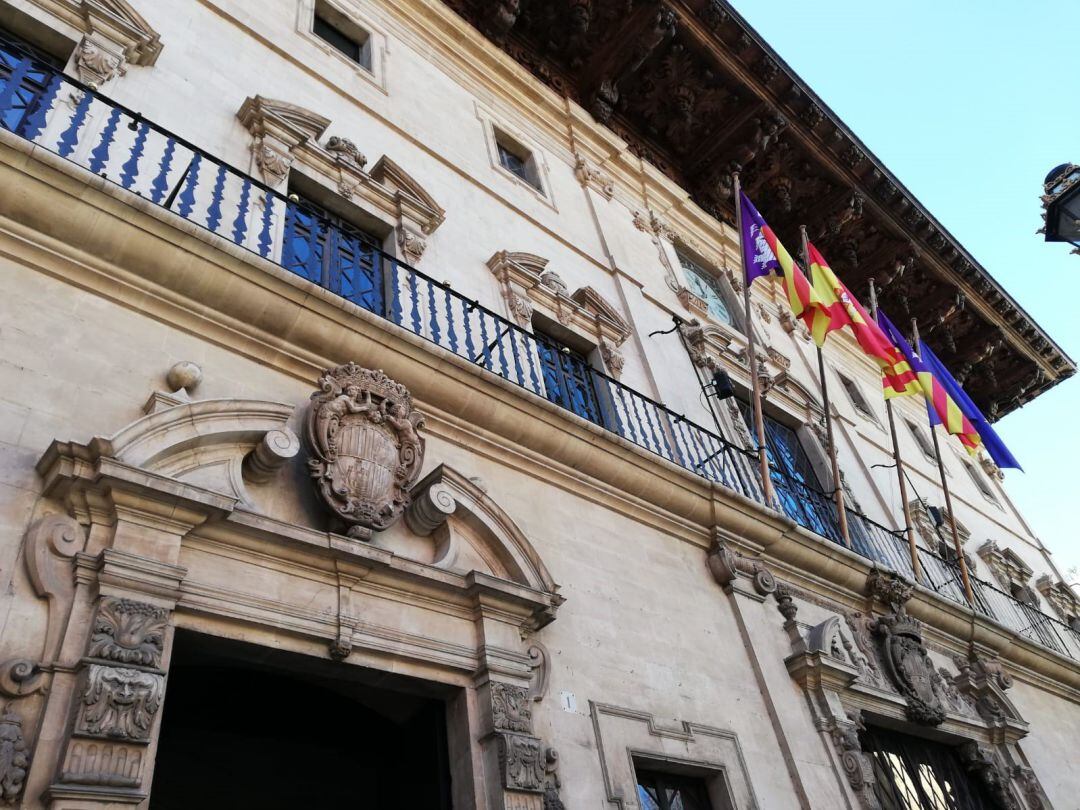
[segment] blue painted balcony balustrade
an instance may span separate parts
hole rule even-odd
[[[55,69],[46,59],[17,43],[0,38],[0,127],[57,154],[118,185],[455,354],[687,470],[763,504],[764,498],[756,470],[756,455],[589,366],[586,359],[528,331],[383,251],[373,238],[308,203],[289,198]],[[833,500],[807,472],[806,460],[798,457],[791,437],[776,428],[769,433],[772,474],[780,508],[802,526],[834,543],[841,543]],[[981,580],[973,579],[976,610],[1027,638],[1080,662],[1080,633]],[[848,515],[853,551],[914,580],[905,537],[850,509]],[[956,564],[921,548],[922,584],[961,605],[965,602]]]

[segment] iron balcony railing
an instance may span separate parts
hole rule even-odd
[[[759,503],[765,503],[753,452],[738,446],[607,375],[580,363],[567,365],[536,336],[470,298],[379,249],[370,238],[273,189],[59,71],[21,45],[0,39],[0,126],[16,134],[360,306],[486,370],[599,425],[635,445]],[[1026,638],[1080,662],[1080,632],[974,577],[975,610]],[[777,505],[800,525],[836,544],[842,543],[832,497],[774,467],[771,472],[779,496]],[[849,508],[848,520],[853,550],[876,563],[915,580],[905,537]],[[921,548],[922,584],[954,602],[966,604],[956,564]]]

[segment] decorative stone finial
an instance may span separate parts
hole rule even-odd
[[[368,540],[374,531],[386,529],[399,519],[410,502],[409,490],[418,477],[423,460],[425,442],[418,432],[423,426],[425,417],[413,409],[410,392],[381,371],[363,368],[353,362],[324,371],[319,380],[320,390],[312,395],[312,404],[306,417],[305,433],[311,454],[308,464],[318,492],[323,500],[347,526],[349,537]]]
[[[191,361],[179,361],[170,368],[167,374],[166,381],[170,389],[175,393],[182,391],[188,394],[202,381],[202,370],[199,365]]]

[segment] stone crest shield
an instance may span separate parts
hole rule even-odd
[[[319,390],[313,396],[304,431],[311,451],[309,467],[320,497],[348,527],[348,536],[366,540],[376,531],[386,529],[399,519],[409,502],[409,489],[420,474],[424,453],[424,439],[418,434],[424,423],[423,415],[413,409],[410,392],[381,371],[363,368],[353,362],[324,371],[319,380]]]
[[[934,726],[941,724],[946,716],[946,710],[938,693],[938,683],[940,676],[922,642],[920,622],[904,614],[893,614],[878,619],[873,630],[881,639],[881,654],[889,677],[905,699],[909,719],[920,724]]]

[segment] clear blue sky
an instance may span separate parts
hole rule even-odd
[[[1080,162],[1080,94],[1077,90],[1077,0],[1032,0],[1025,4],[995,0],[910,0],[901,3],[858,0],[732,0],[740,13],[917,197],[948,228],[1074,360],[1080,359],[1080,255],[1070,255],[1068,245],[1044,243],[1035,231],[1042,226],[1040,197],[1044,175],[1059,162]],[[998,431],[1027,471],[1006,471],[1006,487],[1024,516],[1050,550],[1061,570],[1080,565],[1080,534],[1075,527],[1080,478],[1073,469],[1080,461],[1080,376],[1064,382],[998,423]]]

